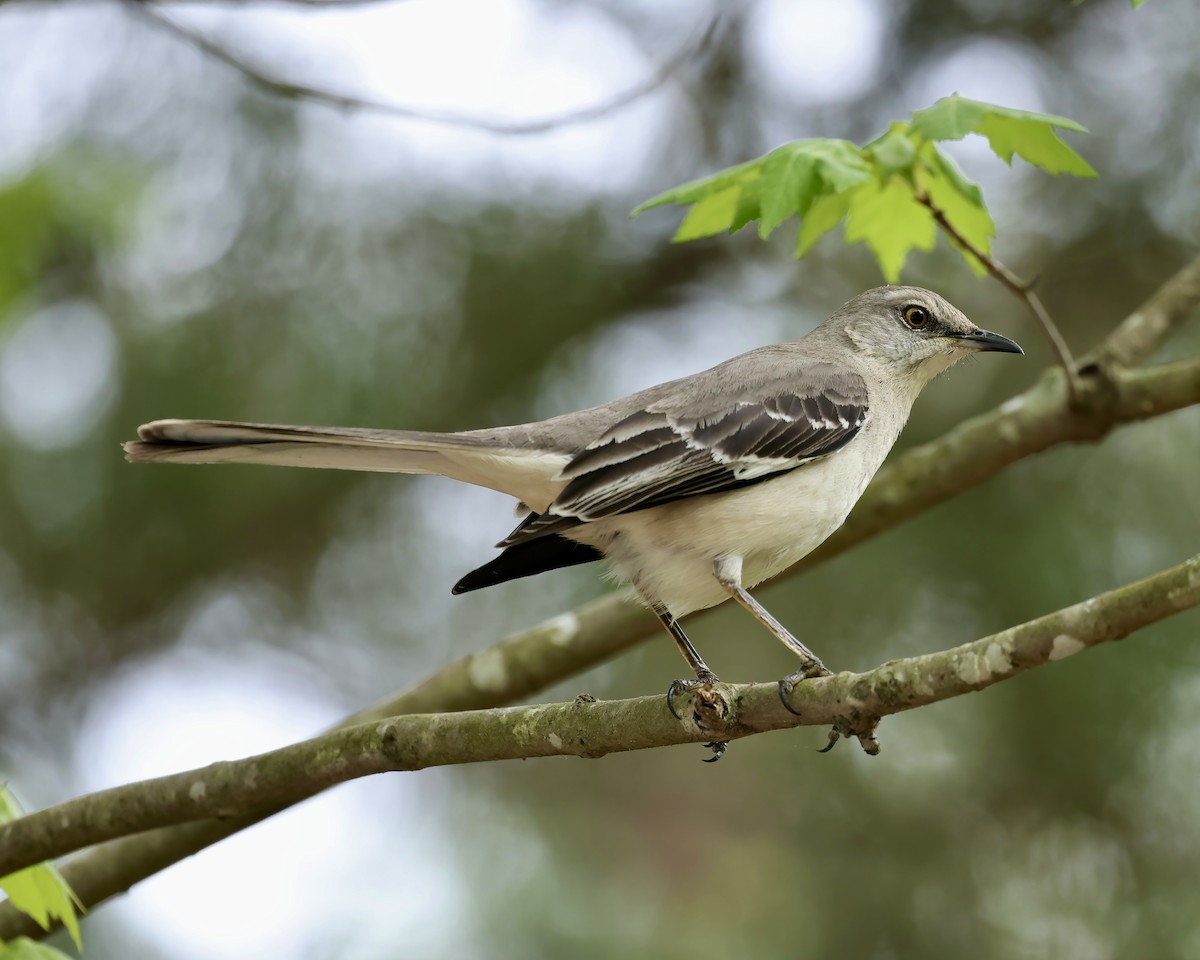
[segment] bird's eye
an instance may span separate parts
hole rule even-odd
[[[903,309],[903,318],[905,322],[910,328],[919,330],[927,327],[930,322],[930,317],[929,313],[925,308],[911,304]]]

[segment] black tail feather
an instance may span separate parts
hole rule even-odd
[[[559,535],[548,535],[507,547],[498,557],[465,575],[451,590],[456,595],[559,568],[592,562],[602,559],[603,555],[596,548],[573,541]]]

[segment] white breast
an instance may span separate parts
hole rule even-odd
[[[713,563],[720,557],[737,556],[743,559],[743,586],[751,587],[781,572],[803,558],[840,527],[885,457],[904,421],[888,423],[869,421],[857,438],[831,456],[734,492],[692,498],[587,524],[569,532],[569,536],[602,549],[620,575],[632,581],[645,598],[663,603],[677,617],[718,604],[729,598],[713,576]]]

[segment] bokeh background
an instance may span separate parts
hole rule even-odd
[[[1071,138],[1103,176],[1079,182],[997,162],[981,141],[953,148],[993,207],[1001,259],[1032,276],[1077,353],[1087,349],[1196,251],[1200,221],[1200,7],[1191,1],[1047,3],[1042,0],[759,0],[753,3],[611,0],[415,0],[311,8],[283,3],[166,5],[167,12],[278,76],[411,106],[518,123],[591,106],[635,85],[722,15],[713,43],[648,96],[601,119],[523,137],[311,106],[263,94],[230,69],[120,4],[0,3],[0,771],[30,809],[121,782],[260,751],[304,737],[455,658],[610,589],[586,566],[454,599],[448,589],[512,524],[506,498],[445,480],[252,468],[131,467],[117,448],[144,421],[170,415],[450,430],[542,418],[687,373],[762,343],[795,338],[880,276],[866,252],[829,237],[802,263],[791,260],[789,230],[672,246],[673,211],[629,221],[628,210],[653,193],[804,135],[864,139],[949,92],[1075,117],[1092,135]],[[588,761],[546,760],[397,775],[347,785],[186,861],[99,910],[85,924],[88,958],[903,956],[1096,958],[1199,956],[1200,622],[1192,613],[986,692],[887,720],[878,759],[844,747],[820,757],[818,729],[751,738],[713,767],[698,746]],[[1200,417],[1194,409],[1117,433],[1100,445],[1057,449],[764,596],[834,668],[856,668],[969,640],[1179,562],[1200,543]],[[942,249],[911,259],[904,279],[939,289],[982,325],[1021,339],[1028,358],[985,357],[946,376],[923,396],[900,446],[926,440],[1031,384],[1051,356],[1015,300]],[[793,668],[786,652],[738,610],[721,610],[690,628],[705,656],[726,679],[770,679]],[[665,635],[544,695],[621,697],[661,691],[684,667]],[[1162,355],[1200,350],[1197,322]]]

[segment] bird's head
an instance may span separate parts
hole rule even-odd
[[[963,357],[978,352],[989,351],[1022,354],[1023,350],[1017,343],[1001,335],[980,329],[960,311],[940,296],[924,288],[905,286],[883,286],[866,291],[845,304],[830,320],[838,323],[857,351],[889,368],[913,378],[922,386]]]

